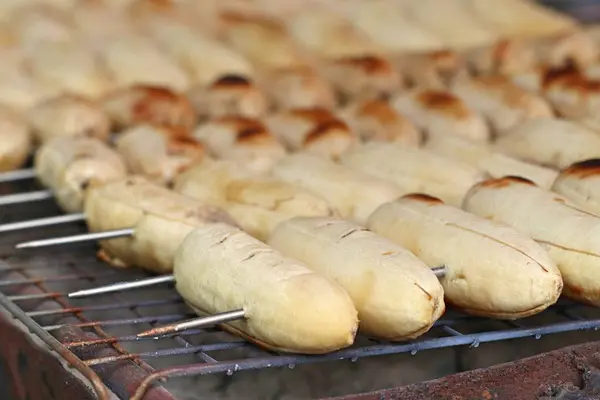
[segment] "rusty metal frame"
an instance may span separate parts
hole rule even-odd
[[[105,400],[109,399],[106,387],[98,375],[88,366],[67,348],[32,319],[25,314],[19,307],[7,298],[4,294],[0,293],[0,306],[10,313],[13,317],[21,322],[31,333],[36,335],[54,351],[61,356],[63,360],[82,374],[87,379],[89,384],[93,389],[96,395],[99,400]]]

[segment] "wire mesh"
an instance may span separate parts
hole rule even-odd
[[[405,353],[413,355],[426,350],[460,346],[478,347],[482,343],[529,337],[538,339],[543,336],[563,332],[600,329],[600,314],[591,319],[588,314],[589,308],[579,304],[563,301],[542,314],[519,321],[494,321],[467,316],[449,310],[432,330],[417,340],[400,343],[388,343],[360,336],[354,345],[341,351],[321,356],[300,356],[274,353],[260,349],[238,338],[213,328],[189,331],[160,338],[136,338],[135,333],[163,324],[189,318],[193,315],[170,284],[83,299],[67,299],[66,294],[72,291],[120,281],[148,277],[143,271],[132,269],[113,269],[95,258],[95,243],[83,243],[67,246],[21,251],[15,251],[12,246],[19,241],[85,232],[84,224],[76,223],[0,235],[0,292],[23,313],[19,317],[33,322],[57,339],[103,379],[107,386],[121,398],[174,398],[157,384],[167,378],[223,373],[231,375],[238,371],[276,367],[293,368],[297,365],[345,359],[355,361],[366,357]],[[57,215],[59,210],[50,200],[27,205],[3,207],[0,223]],[[35,187],[27,182],[21,189]],[[0,193],[9,191],[0,184]],[[115,371],[119,371],[120,380],[115,379]]]

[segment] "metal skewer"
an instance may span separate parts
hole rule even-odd
[[[23,169],[11,171],[0,173],[0,183],[22,180],[28,179],[37,177],[33,168],[26,168],[28,169]]]
[[[23,193],[19,193],[1,196],[0,197],[0,205],[7,205],[23,203],[44,200],[53,198],[53,193],[49,190],[39,190]]]
[[[25,221],[3,224],[0,225],[0,232],[7,232],[49,226],[81,221],[85,221],[85,214],[81,213],[71,214],[63,215],[52,217],[42,218]]]
[[[68,294],[68,298],[78,298],[90,296],[98,294],[102,294],[144,287],[156,285],[158,284],[174,282],[176,278],[171,274],[132,281],[120,282],[104,286],[73,292]]]
[[[440,266],[431,268],[432,272],[437,276],[435,277],[441,278],[445,276],[446,274],[446,266],[444,265]]]
[[[80,242],[102,240],[134,235],[135,231],[131,228],[127,228],[125,229],[120,229],[101,232],[91,233],[53,238],[20,243],[15,246],[16,249],[33,248],[47,247],[51,246],[75,243]]]
[[[213,315],[211,316],[198,318],[178,323],[171,324],[145,331],[135,335],[140,338],[145,337],[155,337],[175,333],[189,329],[196,328],[200,328],[212,325],[220,324],[245,318],[245,311],[242,309],[239,310],[231,311]],[[438,277],[444,276],[446,267],[444,266],[431,268]],[[170,276],[174,281],[174,277],[171,274]]]
[[[210,316],[198,318],[178,323],[167,325],[142,332],[136,335],[139,337],[155,337],[167,334],[174,333],[194,328],[200,328],[217,324],[219,324],[246,318],[245,317],[245,311],[242,309],[221,313]]]
[[[81,298],[95,295],[115,292],[119,291],[146,287],[164,283],[168,283],[175,282],[175,277],[171,274],[148,278],[134,281],[120,282],[103,286],[96,287],[91,289],[87,289],[74,292],[68,294],[68,298]],[[445,266],[433,267],[432,270],[437,277],[443,277],[447,271]]]

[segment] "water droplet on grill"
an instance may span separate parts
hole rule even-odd
[[[353,363],[358,361],[358,357],[356,356],[355,356],[351,358],[350,357],[350,361]]]
[[[232,376],[234,373],[235,372],[231,369],[228,369],[226,373],[228,376]]]
[[[295,364],[289,364],[288,367],[290,369],[294,369],[295,368]]]
[[[542,337],[542,335],[538,333],[538,334],[535,335],[535,339],[538,340]]]
[[[475,348],[479,347],[480,344],[478,340],[474,341],[470,346],[471,348]]]
[[[410,354],[414,356],[415,355],[416,355],[418,351],[416,350],[411,350]]]
[[[234,367],[234,371],[236,372],[240,370],[240,367],[237,363]]]

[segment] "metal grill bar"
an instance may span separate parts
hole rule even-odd
[[[543,335],[576,330],[591,329],[600,329],[600,319],[587,321],[572,321],[545,326],[537,328],[508,330],[438,338],[404,344],[390,344],[343,350],[322,356],[282,356],[221,362],[214,365],[210,364],[198,364],[176,367],[159,371],[149,376],[142,384],[132,399],[141,399],[144,393],[156,379],[210,374],[224,371],[230,375],[238,371],[262,368],[277,367],[347,359],[355,361],[360,358],[409,352],[413,355],[420,351],[465,345],[477,347],[482,343],[529,337],[534,337],[538,340]]]
[[[116,304],[111,304],[94,306],[80,307],[72,307],[55,310],[48,310],[28,312],[27,315],[31,317],[50,316],[48,315],[64,314],[77,313],[93,311],[110,311],[122,309],[150,307],[165,305],[172,303],[181,303],[182,299],[178,297],[163,300],[136,302],[131,302]]]
[[[74,324],[68,324],[71,326],[82,328],[97,326],[105,326],[103,327],[113,326],[132,325],[146,323],[151,323],[175,321],[187,318],[194,316],[194,314],[175,314],[173,315],[166,315],[154,317],[144,317],[128,319],[107,320],[103,321],[97,321]],[[42,327],[47,331],[51,331],[61,329],[67,325],[47,325]],[[200,332],[198,331],[186,331],[179,334],[187,334],[190,332]],[[142,340],[142,338],[137,338],[138,340]]]
[[[36,178],[35,170],[32,168],[24,169],[6,172],[0,173],[0,183],[15,181]]]
[[[44,200],[48,200],[53,198],[53,194],[47,190],[39,190],[39,191],[24,193],[19,193],[3,196],[0,199],[0,205],[5,206],[15,204],[21,204],[27,202],[31,202]]]
[[[190,347],[174,348],[166,350],[125,355],[121,356],[100,358],[92,359],[83,361],[88,365],[97,365],[105,363],[110,363],[119,360],[126,359],[159,357],[188,354],[211,351],[226,350],[248,346],[249,344],[243,341],[238,341],[236,342],[231,342],[217,343],[209,345]]]
[[[27,285],[41,283],[45,283],[67,281],[92,280],[100,278],[108,277],[112,275],[116,275],[119,273],[116,271],[107,271],[109,272],[94,274],[73,274],[53,277],[47,278],[32,278],[26,279],[4,280],[0,280],[0,287],[10,286]],[[2,272],[10,271],[11,270],[0,270],[0,274]]]
[[[71,348],[90,346],[117,342],[138,341],[151,341],[156,339],[150,338],[140,338],[135,335],[130,335],[128,336],[115,337],[111,337],[104,339],[95,339],[86,341],[72,342],[67,342],[63,343],[66,347]],[[189,335],[195,335],[203,332],[201,330],[196,330],[192,331],[188,331],[181,333],[182,336]],[[183,340],[181,336],[177,336],[173,335],[176,339]],[[186,342],[185,346],[193,346],[188,342]]]

